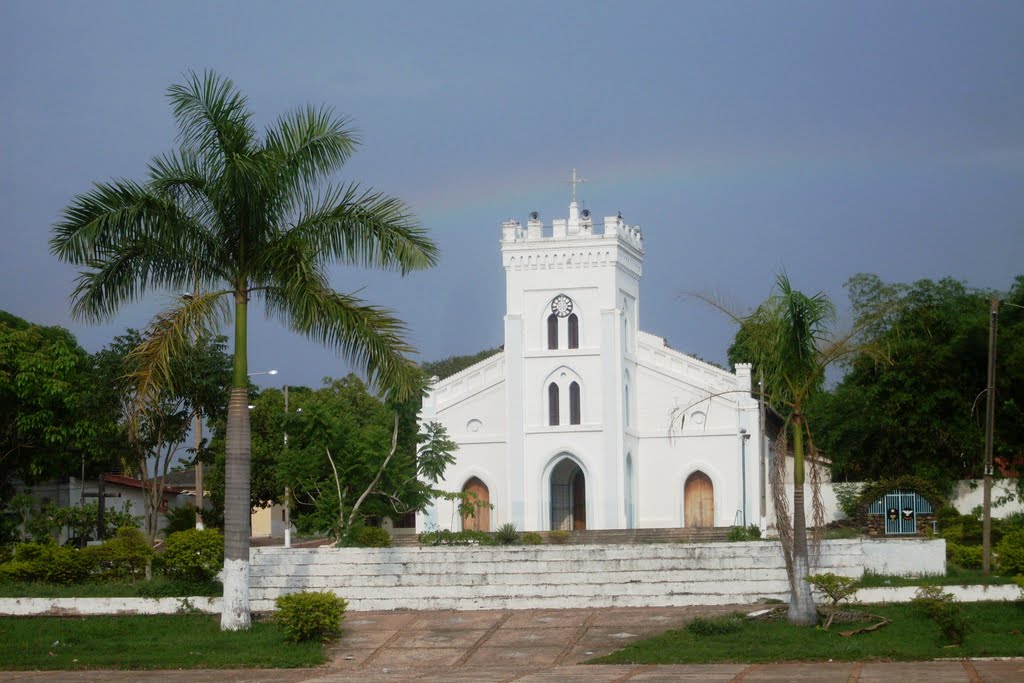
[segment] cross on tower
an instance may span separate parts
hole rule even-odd
[[[576,188],[577,184],[581,184],[589,181],[588,180],[577,176],[576,170],[574,167],[571,172],[572,173],[570,179],[562,180],[561,182],[572,185],[572,202],[576,203]]]

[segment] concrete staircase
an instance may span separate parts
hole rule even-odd
[[[547,544],[586,545],[624,545],[662,543],[706,543],[727,541],[730,527],[709,527],[703,528],[689,527],[680,528],[624,529],[574,531],[568,532],[568,538],[553,537],[550,531],[538,532]],[[418,535],[394,535],[392,545],[396,547],[412,547],[419,546]]]

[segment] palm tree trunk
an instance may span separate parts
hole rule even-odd
[[[227,418],[225,479],[225,557],[223,579],[224,588],[221,621],[221,630],[246,630],[251,624],[249,597],[250,484],[251,462],[250,421],[247,390],[248,386],[247,363],[246,324],[247,302],[244,294],[236,294],[235,309],[234,371]]]
[[[793,517],[793,579],[791,583],[791,598],[787,616],[790,623],[798,625],[815,625],[817,621],[817,614],[809,583],[805,580],[809,573],[809,559],[804,501],[803,417],[798,412],[793,419],[794,439],[794,494]]]

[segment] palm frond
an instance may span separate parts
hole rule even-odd
[[[291,329],[331,348],[352,365],[366,373],[367,380],[395,399],[403,400],[419,395],[423,388],[423,378],[418,366],[407,357],[415,350],[405,342],[406,326],[389,310],[367,304],[358,297],[337,292],[327,287],[320,274],[308,266],[292,269],[292,275],[276,287],[262,291],[268,313],[282,319]]]
[[[218,329],[227,319],[230,313],[229,302],[225,295],[228,291],[206,292],[183,298],[153,318],[144,335],[142,343],[129,354],[128,359],[130,370],[128,377],[135,389],[135,410],[140,411],[157,401],[161,393],[175,393],[177,379],[173,371],[174,362],[183,356],[185,351],[192,341],[205,331]]]
[[[290,190],[300,187],[303,183],[314,183],[338,171],[352,155],[359,143],[355,130],[350,127],[351,119],[336,115],[332,108],[307,106],[280,117],[275,126],[267,129],[264,148],[274,155],[282,175]]]
[[[193,71],[187,72],[184,83],[172,85],[166,92],[172,104],[172,110],[179,127],[179,140],[184,147],[191,148],[204,155],[220,156],[241,153],[249,149],[256,134],[250,123],[251,115],[247,108],[247,99],[234,85],[232,81],[208,70],[201,77]]]
[[[404,274],[436,265],[439,259],[439,248],[416,223],[405,204],[398,199],[381,193],[360,189],[355,183],[339,188],[329,188],[320,196],[306,195],[302,213],[288,234],[291,239],[301,239],[333,261],[348,265],[397,270]]]

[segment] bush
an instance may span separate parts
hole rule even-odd
[[[0,565],[0,580],[12,582],[30,582],[42,580],[43,576],[40,572],[40,568],[34,563],[16,560],[12,560]]]
[[[1024,574],[1024,530],[1015,530],[1005,535],[996,547],[997,560],[1000,571],[1007,575]]]
[[[91,561],[95,578],[105,581],[139,580],[144,577],[147,564],[154,556],[154,552],[142,531],[137,528],[123,527],[118,531],[116,536],[100,545],[87,547],[82,551]]]
[[[392,543],[392,538],[388,531],[382,528],[369,526],[360,528],[355,531],[352,536],[351,545],[357,547],[390,547]]]
[[[983,562],[983,550],[981,546],[969,545],[961,545],[951,541],[947,541],[946,555],[948,562],[964,569],[981,569]]]
[[[820,574],[806,576],[805,580],[831,600],[828,617],[822,629],[828,631],[839,609],[840,602],[847,601],[857,592],[859,581],[855,578],[841,576],[829,572]]]
[[[834,483],[832,487],[836,497],[838,506],[841,512],[848,518],[855,518],[858,513],[858,507],[860,503],[860,495],[861,491],[864,486],[862,483],[849,483],[842,482],[838,483]]]
[[[943,592],[942,587],[938,586],[923,586],[916,591],[916,597],[910,602],[939,626],[944,640],[952,645],[959,645],[963,643],[968,630],[968,623],[963,613],[961,605],[955,601],[952,594]]]
[[[761,533],[760,528],[756,525],[751,524],[749,527],[735,526],[730,528],[727,538],[727,540],[734,542],[757,540],[761,537]]]
[[[696,617],[685,626],[685,630],[694,635],[701,636],[708,636],[723,635],[733,633],[741,629],[744,623],[741,615],[734,614],[714,617]]]
[[[164,535],[168,536],[174,533],[190,530],[196,527],[196,517],[197,509],[194,503],[189,502],[181,506],[170,509],[163,514],[166,523],[163,530]]]
[[[538,532],[526,532],[521,535],[520,540],[524,545],[540,545],[544,543],[543,538]]]
[[[299,592],[281,596],[276,599],[277,611],[273,619],[281,625],[288,639],[295,642],[314,640],[326,642],[336,639],[341,634],[341,625],[348,602],[330,592]]]
[[[50,583],[65,585],[69,585],[82,582],[92,573],[93,567],[90,556],[75,548],[65,547],[53,547],[50,553],[46,558],[45,580]]]
[[[518,531],[514,523],[509,522],[500,526],[495,533],[494,540],[496,545],[514,545],[518,543],[519,539]]]
[[[570,539],[570,535],[568,531],[562,530],[553,530],[548,533],[548,538],[551,543],[556,544],[566,544]]]
[[[480,545],[488,545],[492,543],[492,537],[486,532],[473,530],[453,531],[445,529],[440,529],[435,531],[422,533],[418,536],[421,545],[433,546],[457,546]]]
[[[213,580],[223,566],[224,542],[222,534],[217,529],[191,530],[174,533],[167,537],[161,563],[165,574],[170,578],[203,583]]]
[[[44,543],[25,543],[15,546],[12,560],[0,566],[0,576],[13,581],[46,582],[67,585],[83,581],[90,575],[93,566],[90,558],[77,549]]]

